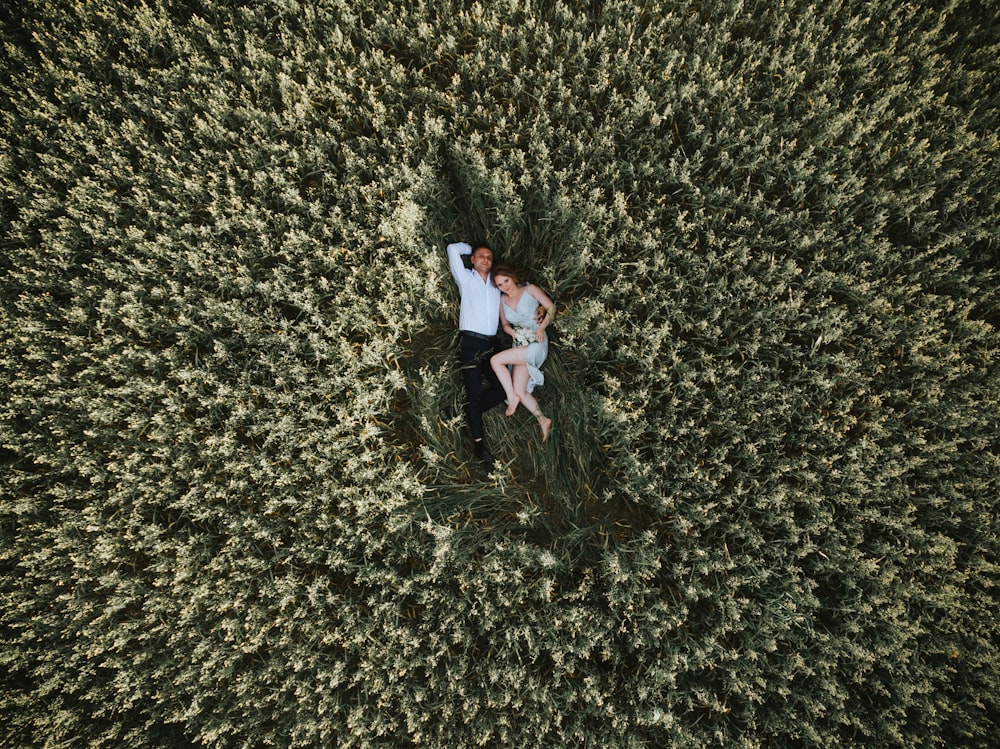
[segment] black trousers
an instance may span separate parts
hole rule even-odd
[[[466,393],[465,409],[470,430],[475,441],[484,437],[482,413],[505,400],[505,393],[489,363],[490,358],[495,352],[495,338],[486,339],[472,336],[466,333],[460,333],[460,362]],[[487,387],[483,383],[484,375],[487,381]]]

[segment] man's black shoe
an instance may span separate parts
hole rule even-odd
[[[483,441],[475,442],[475,453],[478,458],[489,467],[493,466],[495,462],[495,458],[485,445]]]

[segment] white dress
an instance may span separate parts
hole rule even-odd
[[[527,392],[531,393],[535,387],[544,384],[544,375],[540,368],[547,357],[548,349],[548,338],[546,334],[542,342],[537,342],[534,331],[540,326],[535,317],[536,311],[540,304],[537,300],[525,291],[518,302],[516,309],[512,309],[504,302],[504,311],[507,322],[515,328],[515,337],[513,346],[523,345],[526,340],[531,342],[527,344],[526,364],[529,372],[529,380],[526,387]]]

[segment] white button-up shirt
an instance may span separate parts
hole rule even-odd
[[[501,293],[491,280],[491,275],[484,281],[478,272],[465,266],[461,256],[471,254],[474,248],[468,243],[460,242],[447,245],[447,252],[451,273],[459,289],[461,299],[459,323],[460,330],[491,336],[496,335],[499,325],[499,309]]]

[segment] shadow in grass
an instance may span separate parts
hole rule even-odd
[[[457,358],[457,295],[452,315],[435,314],[442,324],[414,333],[398,362],[408,386],[392,406],[392,424],[402,457],[415,467],[424,488],[419,510],[439,522],[524,538],[539,545],[577,555],[625,542],[647,529],[651,521],[642,507],[632,504],[616,490],[615,466],[609,462],[610,446],[601,443],[594,417],[595,404],[576,374],[580,369],[560,356],[558,322],[552,333],[552,348],[545,366],[546,384],[535,394],[555,425],[548,441],[542,445],[537,421],[523,409],[506,418],[501,407],[485,414],[486,437],[499,463],[489,472],[473,456],[462,405],[464,396]],[[580,224],[572,212],[552,196],[536,189],[513,198],[518,210],[511,210],[510,198],[494,183],[493,177],[454,152],[444,158],[447,168],[435,184],[427,186],[422,237],[426,246],[441,248],[441,284],[450,284],[443,247],[450,241],[490,241],[497,257],[520,263],[563,305],[583,291],[576,242]],[[502,335],[499,346],[510,345]]]
[[[398,361],[410,388],[393,404],[392,419],[395,439],[404,458],[414,466],[425,489],[418,510],[438,522],[511,536],[576,557],[630,540],[650,525],[644,509],[614,494],[614,466],[608,463],[608,446],[602,445],[594,427],[591,402],[555,349],[546,365],[547,382],[535,395],[555,424],[545,444],[536,420],[522,408],[508,418],[499,407],[485,414],[486,433],[498,464],[489,472],[473,456],[462,405],[463,397],[453,331],[427,330],[414,336],[408,353]]]

